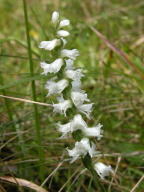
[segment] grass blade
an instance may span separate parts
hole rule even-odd
[[[43,179],[44,173],[43,165],[44,161],[44,156],[43,151],[41,145],[42,137],[41,139],[40,124],[38,110],[37,106],[35,105],[37,104],[33,104],[34,114],[35,124],[36,134],[36,138],[37,148],[39,156],[40,162],[40,178]],[[27,40],[28,51],[29,63],[31,77],[33,77],[34,74],[33,63],[32,55],[31,42],[29,31],[29,25],[27,9],[27,4],[26,0],[23,0],[23,6],[24,12],[25,24]],[[37,101],[36,93],[36,89],[35,82],[33,79],[31,83],[32,93],[32,97],[34,101]]]

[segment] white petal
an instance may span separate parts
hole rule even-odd
[[[81,87],[81,81],[79,80],[76,80],[72,81],[72,91],[75,91],[82,92]]]
[[[57,104],[53,104],[54,111],[53,109],[53,111],[57,113],[64,114],[66,117],[66,112],[68,108],[71,108],[71,104],[70,100],[65,100],[62,102]]]
[[[85,104],[77,106],[77,109],[81,112],[85,114],[88,118],[90,118],[90,114],[92,111],[92,109],[93,103],[89,104]]]
[[[108,166],[100,162],[99,162],[95,164],[94,167],[95,170],[99,176],[103,179],[105,178],[103,177],[109,176],[112,172],[113,174],[113,171],[110,165]]]
[[[85,122],[80,114],[77,115],[76,114],[71,122],[71,132],[75,131],[76,130],[82,130],[83,132],[83,128],[84,130],[87,126],[86,122]]]
[[[63,49],[61,52],[61,56],[63,57],[67,57],[73,60],[75,60],[78,55],[79,57],[79,51],[76,49],[69,50],[67,49]]]
[[[54,49],[56,46],[60,45],[60,40],[58,39],[54,39],[50,41],[42,41],[39,46],[39,48],[42,48],[50,51]]]
[[[84,138],[79,142],[77,142],[76,141],[75,146],[72,150],[68,150],[68,153],[70,157],[72,157],[71,163],[73,162],[81,156],[83,157],[84,156],[88,153],[91,157],[92,157],[98,153],[99,152],[95,151],[96,147],[94,143],[92,143],[92,146],[91,146],[88,138]]]
[[[58,128],[59,132],[63,133],[62,134],[62,137],[66,136],[71,130],[71,126],[69,125],[71,125],[70,121],[69,123],[63,124],[58,124]]]
[[[50,64],[45,63],[47,62],[41,62],[40,64],[42,69],[43,67],[44,71],[42,74],[47,75],[47,73],[57,73],[61,68],[64,62],[63,63],[63,59],[59,58],[60,59],[57,59],[53,62]]]
[[[57,100],[59,103],[64,101],[63,95],[61,93],[61,95],[57,97]]]
[[[52,13],[52,19],[51,19],[53,24],[56,24],[59,20],[59,12],[55,11]]]
[[[83,131],[86,136],[91,137],[98,137],[96,138],[101,139],[102,135],[103,137],[102,133],[103,135],[103,130],[100,128],[104,125],[98,124],[97,126],[89,128],[85,128]]]
[[[72,70],[74,68],[73,65],[74,61],[71,59],[65,59],[66,65],[66,70]]]
[[[48,80],[46,83],[45,88],[48,89],[48,93],[49,91],[48,96],[55,94],[59,94],[63,92],[62,91],[68,86],[68,81],[64,79],[57,82],[52,81],[54,80]]]
[[[59,27],[62,28],[60,27],[64,27],[70,25],[70,20],[66,19],[62,20],[61,19]]]
[[[66,37],[70,35],[71,34],[67,31],[63,30],[59,30],[57,33],[58,36],[62,37]]]
[[[65,71],[67,78],[74,80],[80,80],[82,76],[83,78],[84,74],[83,76],[81,69],[76,69],[78,70],[67,70]]]
[[[91,101],[87,98],[87,94],[86,93],[78,92],[79,91],[75,92],[77,91],[72,91],[71,93],[71,97],[73,102],[76,107],[83,104],[84,102],[85,101],[89,101],[87,102]]]

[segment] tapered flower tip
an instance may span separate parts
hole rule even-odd
[[[103,179],[107,176],[108,176],[113,173],[113,171],[110,165],[108,166],[103,163],[99,162],[95,164],[94,167],[94,168],[97,173],[101,178],[102,179]]]
[[[59,26],[60,28],[70,25],[70,20],[66,19],[62,20],[61,19]]]
[[[57,33],[58,36],[61,37],[66,37],[70,35],[71,34],[67,31],[63,30],[59,30]]]
[[[39,48],[45,49],[50,51],[54,49],[55,47],[60,45],[60,40],[58,39],[54,39],[50,41],[44,41],[40,42]]]
[[[64,57],[69,58],[73,60],[75,60],[78,55],[79,57],[79,51],[76,49],[69,50],[67,49],[63,49],[61,52],[61,56]]]
[[[52,17],[51,20],[53,24],[56,24],[59,20],[59,12],[55,11],[52,13]]]

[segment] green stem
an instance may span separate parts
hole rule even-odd
[[[96,172],[93,167],[92,159],[89,155],[88,153],[84,158],[82,158],[83,165],[89,170],[93,178],[93,181],[96,188],[99,189],[99,187],[101,192],[105,192],[105,189],[103,185],[99,182],[99,178]]]
[[[43,179],[44,173],[44,166],[43,168],[44,160],[44,155],[43,150],[41,146],[41,137],[40,126],[38,110],[37,106],[34,104],[33,103],[34,115],[35,122],[36,136],[36,140],[38,151],[40,162],[40,178]],[[23,6],[24,12],[25,24],[27,40],[28,49],[28,53],[29,61],[30,70],[31,78],[34,74],[33,63],[32,55],[31,42],[29,31],[29,24],[28,20],[27,5],[26,0],[23,0]],[[35,102],[37,100],[36,95],[36,88],[34,79],[31,83],[32,93],[32,97]]]

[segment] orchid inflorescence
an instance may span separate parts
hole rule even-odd
[[[58,50],[59,55],[57,59],[55,55],[53,57],[54,61],[50,63],[46,63],[45,61],[41,62],[40,65],[43,70],[43,75],[47,75],[51,73],[56,75],[54,77],[47,81],[45,87],[48,91],[48,96],[52,95],[56,96],[57,103],[52,104],[54,112],[62,114],[66,117],[67,111],[75,107],[76,113],[72,119],[66,124],[57,123],[58,130],[63,135],[60,137],[64,138],[72,135],[75,141],[75,145],[73,149],[67,149],[68,154],[71,159],[71,163],[75,161],[80,158],[83,158],[88,155],[91,158],[95,156],[101,152],[96,150],[96,145],[91,141],[91,137],[95,137],[98,141],[102,138],[103,134],[102,125],[100,124],[89,128],[87,124],[84,120],[81,114],[85,115],[89,119],[92,111],[93,103],[88,103],[90,102],[85,91],[81,89],[81,79],[84,75],[81,69],[76,69],[74,66],[74,62],[79,55],[79,51],[77,49],[73,49],[69,50],[64,48],[68,42],[65,38],[71,34],[67,30],[63,30],[70,25],[70,21],[67,19],[60,20],[59,12],[55,11],[52,14],[51,22],[55,28],[55,39],[47,41],[42,41],[39,46],[39,48],[51,51],[52,55],[54,50]],[[111,166],[108,166],[101,162],[97,162],[97,163],[93,165],[93,168],[102,179],[106,176],[113,172]],[[66,91],[69,86],[70,89],[69,98],[66,98],[68,94],[63,94],[64,90]],[[63,76],[60,80],[58,74],[63,74]],[[79,132],[82,133],[78,139]]]

